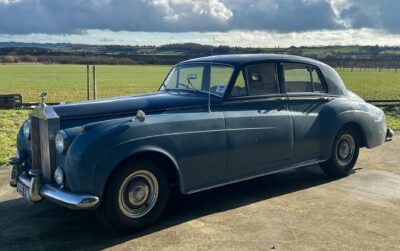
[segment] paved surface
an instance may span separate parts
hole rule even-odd
[[[318,167],[310,167],[266,177],[188,196],[175,198],[160,223],[140,233],[127,236],[119,235],[102,226],[92,212],[73,211],[45,202],[35,205],[28,204],[17,195],[16,191],[8,186],[8,172],[4,169],[0,170],[0,249],[52,249],[59,248],[76,249],[124,249],[141,250],[145,249],[162,250],[267,250],[271,249],[284,250],[321,249],[360,250],[372,249],[389,250],[400,250],[400,136],[393,141],[373,150],[362,150],[354,175],[338,180],[331,180],[321,173]]]

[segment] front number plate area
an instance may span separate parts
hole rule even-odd
[[[22,183],[18,181],[17,184],[17,192],[23,196],[26,200],[30,201],[29,196],[29,188],[27,187]]]

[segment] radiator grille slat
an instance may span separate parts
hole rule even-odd
[[[54,138],[56,133],[59,128],[59,119],[58,117],[51,108],[47,107],[46,110],[39,109],[35,109],[32,113],[30,117],[31,121],[31,138],[32,160],[32,168],[36,169],[41,170],[42,176],[45,182],[51,182],[52,178],[52,174],[55,168],[55,157],[56,159],[55,151]]]
[[[41,169],[41,149],[40,145],[41,143],[39,131],[39,126],[40,122],[39,118],[33,117],[31,116],[31,139],[32,159],[32,167],[35,169]]]
[[[41,162],[42,176],[48,180],[49,182],[51,179],[51,174],[50,153],[49,146],[48,127],[47,120],[40,120],[39,127],[40,138],[41,158]]]

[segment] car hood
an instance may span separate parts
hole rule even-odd
[[[208,105],[208,95],[201,93],[181,92],[160,92],[130,96],[104,99],[82,102],[59,105],[53,106],[53,108],[60,118],[61,123],[68,121],[75,121],[73,125],[78,126],[86,123],[115,118],[135,115],[138,110],[143,110],[146,114],[158,113],[170,110],[175,110],[197,108]],[[212,103],[216,102],[216,97],[211,98]]]

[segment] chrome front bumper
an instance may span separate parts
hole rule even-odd
[[[24,172],[21,172],[21,162],[16,158],[12,158],[14,159],[10,159],[10,186],[17,187],[17,190],[21,190],[23,194],[24,198],[31,202],[37,202],[41,201],[45,198],[50,200],[55,203],[66,207],[72,209],[89,209],[96,208],[100,203],[99,197],[92,195],[71,193],[67,191],[62,190],[56,187],[49,184],[41,184],[40,179],[40,174],[36,173],[31,170],[28,175]]]

